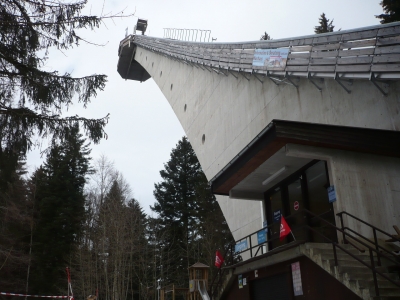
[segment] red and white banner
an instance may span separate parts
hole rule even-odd
[[[38,295],[20,294],[12,293],[0,292],[0,295],[9,296],[26,297],[44,298],[50,298],[61,299],[74,298],[71,296],[50,296]]]
[[[224,259],[222,255],[219,251],[218,249],[216,252],[215,266],[218,268],[222,268],[221,267],[224,261]]]
[[[290,235],[291,230],[284,218],[282,214],[281,218],[280,233],[280,238],[281,242],[289,233]]]
[[[74,299],[72,288],[71,281],[70,271],[69,267],[66,267],[66,270],[68,282],[68,297],[72,297],[71,298],[71,300],[75,300]],[[70,295],[71,293],[71,296]]]

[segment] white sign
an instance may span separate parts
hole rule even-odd
[[[278,70],[282,70],[285,68],[289,51],[289,49],[285,48],[280,48],[276,49],[255,49],[252,66],[265,67],[268,69]]]
[[[302,282],[301,278],[300,263],[298,262],[291,264],[292,273],[293,285],[294,295],[297,296],[303,295]]]

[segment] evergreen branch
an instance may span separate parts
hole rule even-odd
[[[33,139],[36,135],[42,138],[50,135],[61,142],[67,138],[67,134],[71,129],[79,124],[83,128],[90,140],[96,143],[107,136],[104,129],[108,121],[109,115],[99,119],[89,119],[79,116],[61,117],[62,110],[70,106],[74,97],[85,107],[98,92],[103,90],[108,78],[104,75],[94,75],[75,78],[66,73],[61,75],[56,71],[47,72],[41,69],[46,61],[49,48],[54,46],[60,49],[68,49],[82,41],[91,44],[96,44],[77,35],[75,30],[84,28],[92,30],[99,27],[107,19],[131,17],[133,14],[124,15],[123,11],[113,14],[97,16],[80,15],[87,2],[83,0],[72,3],[62,0],[4,0],[0,6],[0,152],[7,151],[16,155],[23,154],[31,148]],[[45,49],[45,53],[42,57],[37,53]]]
[[[25,151],[30,149],[29,139],[35,131],[40,137],[45,137],[51,134],[54,139],[63,139],[70,128],[80,123],[83,127],[90,140],[97,144],[103,138],[107,138],[104,128],[109,119],[109,114],[102,118],[98,119],[89,119],[77,116],[73,116],[62,118],[58,114],[53,115],[41,114],[37,113],[26,107],[13,108],[0,105],[0,117],[0,128],[2,128],[2,132],[0,135],[2,144],[5,148],[9,148],[10,145],[4,139],[4,132],[13,133],[12,141],[18,140],[21,143],[27,145],[24,150]]]
[[[131,17],[135,15],[134,13],[127,15],[119,15],[124,12],[122,12],[122,11],[114,15],[98,17],[97,16],[83,17],[77,17],[59,22],[66,25],[72,25],[80,22],[84,17],[87,22],[89,20],[98,22],[99,23],[105,19],[124,18],[126,18]],[[47,26],[59,24],[58,22],[43,21],[33,22],[29,22],[29,25],[25,22],[15,22],[0,20],[0,24],[5,24],[5,25],[18,27],[32,25],[33,27],[38,26]],[[37,18],[40,16],[30,16],[30,18]],[[87,28],[85,27],[73,27],[76,28]],[[52,13],[48,15],[52,16]],[[17,16],[19,15],[14,15]]]

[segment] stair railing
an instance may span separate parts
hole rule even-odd
[[[346,239],[346,235],[361,245],[365,247],[369,250],[370,261],[371,263],[370,265],[365,262],[341,246],[335,241],[332,240],[308,225],[303,226],[316,233],[332,244],[334,254],[335,266],[338,266],[337,252],[337,248],[338,248],[365,266],[372,271],[376,295],[379,296],[379,288],[377,280],[377,274],[384,278],[396,286],[400,287],[400,283],[390,278],[375,268],[374,254],[379,257],[379,255],[388,260],[392,262],[396,266],[400,267],[400,264],[398,260],[388,256],[386,254],[380,253],[380,247],[378,250],[374,247],[372,247],[368,244],[354,236],[351,235],[344,230],[335,226],[326,220],[309,211],[303,208],[303,212],[312,216],[327,224],[329,226],[335,229],[338,233],[342,233],[344,240],[348,240]],[[362,238],[366,239],[365,237]],[[350,245],[354,246],[353,244]]]
[[[271,243],[280,239],[279,236],[268,239],[264,242],[253,246],[252,237],[256,236],[260,230],[256,231],[242,238],[227,246],[224,254],[225,264],[229,266],[239,262],[242,260],[242,256],[244,253],[249,252],[251,258],[264,254],[264,249],[268,243]],[[226,273],[227,268],[223,267],[216,273],[209,287],[209,294],[212,300],[216,296]],[[235,245],[244,241],[248,246],[242,250],[236,251]],[[276,248],[268,252],[269,256],[270,255],[288,250],[284,247],[282,248]],[[299,211],[285,218],[289,223],[290,220],[298,215],[303,213],[303,211]],[[270,231],[275,224],[271,224],[261,229],[261,230],[265,230]],[[325,212],[318,216],[322,216],[329,212]],[[307,241],[302,241],[299,243],[304,243]]]
[[[349,231],[354,234],[372,244],[374,244],[374,246],[378,254],[382,252],[384,252],[392,256],[396,257],[394,254],[383,247],[379,245],[377,237],[377,232],[381,232],[380,233],[385,235],[395,241],[400,242],[400,239],[396,238],[396,236],[390,234],[365,221],[364,221],[357,217],[345,211],[342,211],[342,212],[335,214],[340,218],[341,228],[344,231]],[[350,228],[346,226],[344,226],[343,215],[346,215],[359,222],[365,225],[366,225],[372,229],[374,240],[372,241]],[[377,255],[378,262],[378,266],[381,266],[381,255]],[[344,243],[348,243],[350,242],[346,239],[344,233],[343,236],[343,241]]]
[[[304,214],[304,218],[308,216],[323,222],[329,227],[334,228],[339,236],[340,233],[343,237],[343,241],[351,245],[358,250],[362,250],[356,245],[350,242],[349,239],[353,240],[367,249],[370,257],[370,265],[343,247],[314,228],[307,224],[301,225],[291,230],[298,233],[301,229],[316,233],[329,243],[332,244],[334,257],[335,266],[338,266],[337,249],[339,249],[372,271],[376,295],[379,296],[379,288],[377,280],[377,275],[379,275],[400,288],[400,283],[393,280],[384,274],[376,268],[374,257],[376,256],[378,260],[378,266],[381,266],[381,258],[384,258],[400,268],[400,262],[389,251],[378,245],[376,237],[376,232],[380,232],[392,238],[393,236],[374,226],[346,212],[342,212],[337,215],[341,218],[341,224],[342,228],[339,228],[322,217],[327,212],[317,215],[307,209],[303,209],[285,218],[289,223],[291,218],[295,217],[299,214]],[[225,252],[225,256],[229,253],[230,258],[230,263],[233,264],[235,258],[247,251],[250,253],[250,258],[257,256],[260,250],[263,255],[263,249],[265,245],[279,239],[279,236],[267,239],[266,241],[255,246],[252,245],[251,240],[260,230],[256,231],[238,240],[233,244],[229,245]],[[350,228],[344,226],[342,216],[344,213],[363,223],[371,227],[375,238],[374,242],[356,232]],[[210,287],[210,295],[213,300],[217,293],[225,272],[226,267],[219,270],[215,276]],[[244,241],[248,241],[249,247],[240,251],[235,252],[235,245]],[[272,255],[279,252],[287,250],[287,247],[280,246],[269,251],[264,255]],[[273,224],[263,228],[261,230],[270,230]],[[296,246],[301,243],[305,243],[307,241],[297,241]],[[375,246],[371,247],[371,242]],[[258,249],[254,252],[254,248]]]
[[[260,255],[264,254],[264,248],[267,244],[275,241],[279,239],[280,236],[268,239],[264,242],[257,245],[253,246],[252,241],[252,236],[256,235],[260,230],[256,231],[238,240],[233,243],[228,245],[225,249],[224,257],[226,266],[230,266],[235,263],[239,263],[242,259],[242,254],[246,252],[250,252],[250,258],[258,256],[260,251]],[[216,296],[226,273],[227,267],[221,267],[215,275],[209,287],[209,294],[211,299],[215,299]],[[245,241],[249,246],[244,249],[236,252],[235,245]],[[274,249],[273,253],[270,251],[267,253],[271,255],[273,254],[287,250],[286,248],[281,248],[279,249]],[[300,211],[287,217],[286,220],[290,221],[291,217],[292,218],[303,212]],[[261,229],[262,230],[270,230],[274,224],[271,224]],[[307,241],[301,241],[301,243],[305,243]],[[327,214],[324,213],[320,215]]]

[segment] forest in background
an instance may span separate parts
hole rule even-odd
[[[172,151],[171,158],[160,173],[163,180],[155,185],[154,217],[146,216],[138,200],[133,197],[128,184],[107,157],[92,160],[90,145],[98,143],[107,136],[105,129],[110,115],[95,119],[77,115],[69,116],[62,115],[73,106],[82,105],[84,109],[105,87],[108,75],[98,74],[76,77],[67,72],[61,73],[46,66],[52,48],[63,52],[88,42],[78,34],[86,29],[92,31],[103,25],[106,19],[129,18],[134,14],[117,13],[98,16],[84,14],[87,1],[4,0],[0,6],[0,240],[0,292],[40,295],[67,295],[67,282],[66,267],[70,268],[75,299],[83,299],[92,294],[98,294],[99,299],[151,299],[157,284],[166,285],[172,283],[188,288],[188,267],[198,261],[213,266],[214,252],[231,240],[231,236],[215,198],[211,195],[207,182],[188,140],[184,137]],[[26,171],[26,153],[45,140],[51,140],[44,163],[30,175]],[[8,300],[13,297],[0,295]]]
[[[233,240],[214,196],[210,192],[204,174],[187,139],[183,138],[171,152],[171,158],[160,173],[164,181],[155,184],[154,194],[156,201],[152,209],[158,215],[153,218],[146,215],[137,200],[132,197],[129,185],[107,157],[92,161],[88,142],[99,143],[106,135],[104,129],[110,116],[92,120],[79,116],[63,117],[62,113],[70,107],[76,99],[85,107],[98,92],[104,90],[107,75],[93,75],[77,78],[44,68],[50,47],[66,51],[84,41],[78,34],[79,28],[93,30],[101,25],[105,18],[113,18],[117,15],[104,17],[88,16],[81,13],[86,2],[4,0],[0,8],[0,177],[0,292],[7,292],[51,295],[67,295],[66,266],[70,267],[74,292],[77,299],[82,299],[91,294],[98,293],[100,299],[152,299],[158,281],[164,286],[171,283],[188,287],[188,267],[198,261],[211,265],[211,279],[216,270],[213,266],[215,249],[222,249]],[[34,139],[51,138],[53,142],[43,165],[30,175],[26,174],[24,156],[34,145]],[[397,1],[381,0],[384,13],[377,16],[382,24],[399,20],[400,6]],[[322,14],[314,33],[332,32],[334,28],[333,23]],[[271,38],[266,32],[261,38],[267,40]],[[87,141],[79,131],[84,130]]]
[[[153,299],[158,284],[165,286],[171,284],[188,288],[188,267],[199,261],[210,266],[211,279],[217,270],[214,266],[215,252],[232,242],[232,237],[215,197],[211,193],[205,176],[187,138],[183,137],[172,151],[170,159],[160,172],[163,181],[155,184],[154,195],[156,200],[152,209],[157,217],[151,217],[145,214],[139,202],[133,198],[129,185],[108,158],[104,156],[94,161],[90,157],[90,146],[79,132],[79,127],[74,127],[63,143],[53,143],[43,164],[31,175],[27,177],[22,160],[7,185],[2,187],[0,193],[0,291],[29,294],[50,295],[67,295],[66,266],[70,268],[75,299],[82,299],[91,294],[98,294],[98,299]]]

